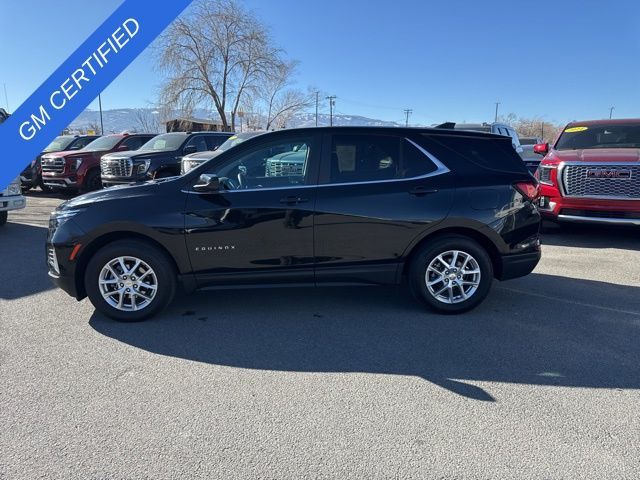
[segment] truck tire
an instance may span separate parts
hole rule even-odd
[[[173,263],[166,253],[150,243],[136,239],[122,239],[109,244],[97,251],[90,259],[86,268],[84,281],[87,295],[95,308],[107,316],[117,321],[128,322],[142,321],[156,315],[170,303],[175,293],[177,282],[177,277]]]
[[[84,182],[80,190],[82,194],[83,193],[92,192],[90,191],[98,190],[102,188],[102,184],[100,172],[98,169],[91,170],[85,175]]]
[[[412,292],[416,298],[437,312],[447,314],[453,314],[465,312],[479,305],[487,296],[493,281],[493,269],[491,259],[483,247],[468,237],[457,235],[452,235],[438,238],[426,244],[413,257],[409,272],[409,281]]]

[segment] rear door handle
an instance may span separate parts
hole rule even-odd
[[[294,196],[288,196],[280,199],[280,203],[291,205],[296,204],[304,203],[308,202],[308,199]]]
[[[417,196],[425,196],[425,195],[437,193],[439,191],[436,189],[430,189],[426,187],[422,186],[418,186],[413,188],[408,192],[412,195]]]

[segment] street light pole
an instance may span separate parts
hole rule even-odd
[[[103,118],[102,105],[101,100],[101,96],[99,93],[98,97],[99,103],[100,121],[101,130],[100,135],[104,135]]]
[[[610,106],[610,112],[609,119],[612,119],[612,113],[615,108],[613,105],[611,108]]]
[[[498,118],[498,110],[500,103],[501,102],[495,102],[495,113],[494,122],[497,122]]]

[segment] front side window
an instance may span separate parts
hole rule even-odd
[[[373,135],[334,135],[332,143],[330,166],[329,183],[337,183],[368,182],[375,181],[413,178],[435,171],[437,167],[431,162],[427,156],[408,140],[395,136]]]
[[[208,151],[209,149],[204,135],[196,135],[189,140],[185,146],[186,147],[194,146],[196,150],[194,151],[199,152]]]
[[[89,144],[94,141],[100,137],[82,137],[78,139],[71,145],[70,149],[75,150],[83,149],[85,147]]]
[[[299,137],[269,142],[256,146],[224,163],[215,167],[209,172],[217,175],[226,189],[230,190],[245,189],[279,188],[306,184],[308,180],[308,169],[310,156],[314,150],[314,144],[311,138]]]
[[[563,131],[556,144],[555,149],[560,150],[588,149],[607,148],[640,148],[640,124],[616,124],[614,125],[596,125],[570,126]]]
[[[182,144],[186,138],[185,133],[165,133],[157,136],[151,139],[142,146],[140,150],[149,151],[162,151],[177,150]]]

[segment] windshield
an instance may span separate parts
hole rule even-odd
[[[42,151],[46,153],[48,152],[63,151],[67,149],[69,145],[73,142],[76,137],[72,136],[58,136]]]
[[[564,130],[558,140],[555,147],[556,150],[590,149],[607,148],[640,148],[640,124],[617,124],[615,125],[596,125],[572,126]]]
[[[229,137],[225,142],[220,145],[216,151],[221,153],[230,149],[233,147],[238,145],[249,139],[261,134],[262,132],[251,132],[249,133],[243,133]]]
[[[139,150],[141,151],[146,150],[162,151],[163,150],[175,150],[179,148],[186,139],[188,137],[183,133],[167,133],[156,136],[143,145]]]
[[[123,138],[120,136],[103,136],[91,142],[82,149],[84,151],[102,151],[114,149],[115,145]]]

